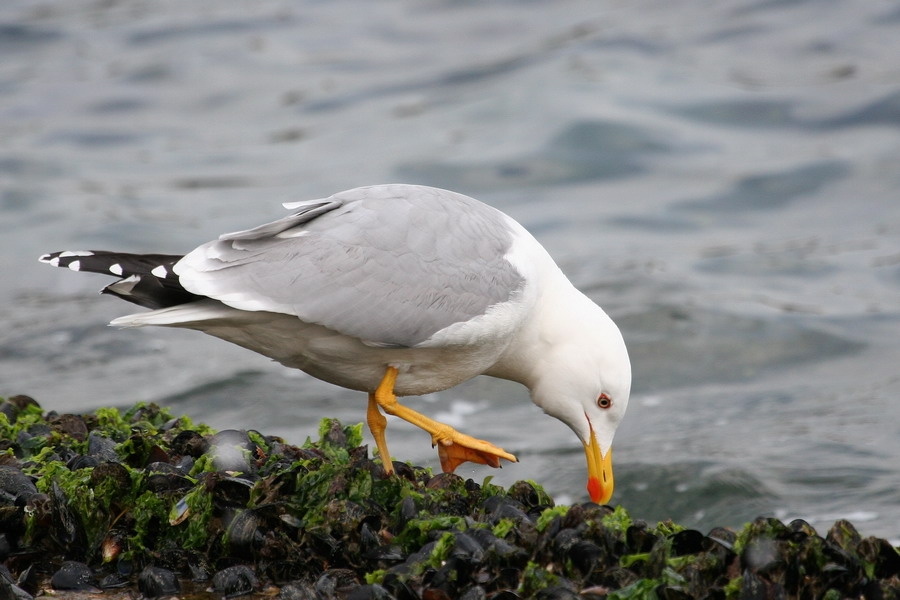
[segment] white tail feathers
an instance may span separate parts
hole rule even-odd
[[[134,327],[155,326],[191,327],[191,324],[216,319],[234,317],[236,313],[242,312],[214,300],[203,300],[147,312],[131,314],[116,318],[110,322],[111,326],[126,328]]]

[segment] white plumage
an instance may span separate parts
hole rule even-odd
[[[126,327],[155,325],[196,329],[248,348],[336,385],[370,393],[368,420],[383,458],[388,456],[380,408],[415,423],[430,432],[447,471],[468,460],[499,466],[499,458],[516,459],[502,449],[459,433],[397,403],[395,396],[423,394],[445,389],[480,374],[515,380],[529,387],[533,401],[547,413],[567,423],[584,445],[589,467],[589,490],[594,501],[607,502],[612,492],[611,443],[628,402],[631,380],[630,364],[622,336],[606,312],[573,287],[540,244],[517,222],[495,209],[457,193],[428,187],[396,184],[353,189],[322,200],[285,204],[296,212],[280,220],[205,243],[183,257],[168,255],[133,255],[99,251],[54,253],[40,258],[50,264],[122,277],[103,291],[156,310],[117,318],[111,324]]]

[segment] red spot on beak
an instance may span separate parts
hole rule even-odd
[[[591,500],[596,503],[600,503],[603,496],[603,487],[599,479],[595,477],[589,477],[587,485],[587,489],[589,493]]]

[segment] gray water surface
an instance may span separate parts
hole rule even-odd
[[[738,525],[759,515],[806,519],[823,531],[837,518],[850,518],[864,533],[900,540],[900,31],[900,11],[894,1],[698,1],[366,2],[123,2],[11,0],[0,4],[0,394],[30,393],[47,409],[69,412],[153,400],[219,428],[251,427],[301,444],[325,415],[361,422],[366,399],[195,332],[156,330],[115,331],[105,324],[132,307],[96,294],[105,278],[51,269],[35,261],[45,251],[85,248],[182,253],[223,232],[249,227],[282,216],[281,202],[322,196],[359,185],[398,181],[444,186],[480,198],[517,218],[539,238],[575,283],[618,320],[635,365],[632,403],[615,445],[617,488],[614,500],[646,520],[669,518],[693,526]],[[461,467],[460,475],[501,483],[534,478],[562,501],[585,501],[585,464],[580,445],[564,425],[542,415],[519,385],[480,377],[452,390],[410,401],[409,405],[513,451],[522,462],[501,469]],[[388,437],[396,457],[438,467],[426,434],[393,418]]]

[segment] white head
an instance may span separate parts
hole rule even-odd
[[[615,432],[626,411],[631,389],[631,367],[624,341],[618,328],[600,307],[588,300],[589,307],[582,306],[574,319],[565,319],[576,323],[575,327],[561,323],[545,347],[546,352],[537,375],[530,388],[533,401],[548,414],[561,420],[573,430],[584,445],[589,474],[587,488],[593,501],[602,504],[607,503],[612,495],[613,485],[611,446]]]

